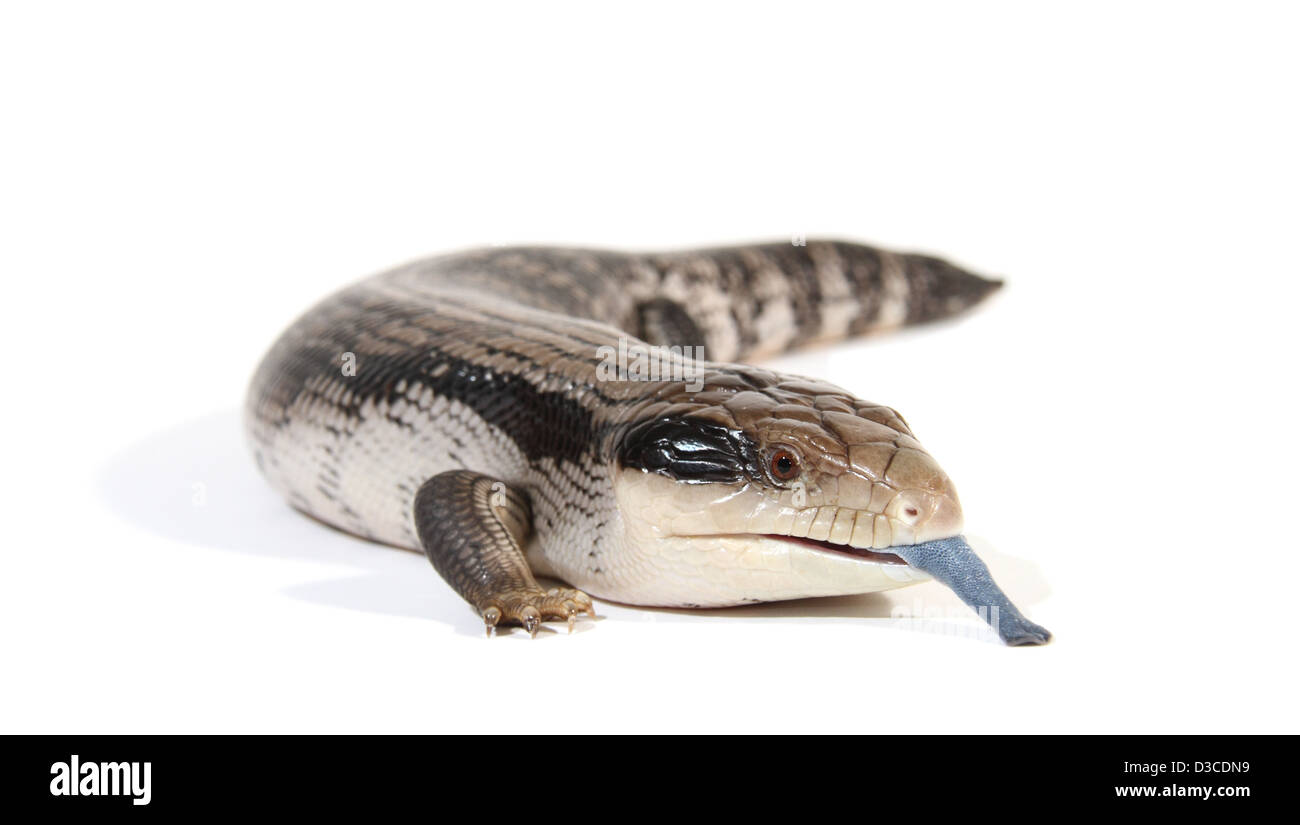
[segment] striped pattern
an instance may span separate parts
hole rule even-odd
[[[248,438],[260,470],[295,507],[356,535],[401,547],[421,549],[414,494],[432,477],[450,470],[469,470],[502,480],[528,497],[534,525],[527,559],[535,573],[558,575],[596,595],[609,592],[635,602],[637,593],[601,585],[603,575],[634,566],[636,553],[614,490],[621,439],[641,422],[664,416],[707,418],[738,429],[815,427],[834,443],[845,442],[819,418],[829,409],[875,421],[890,431],[890,450],[921,448],[891,409],[861,402],[838,388],[727,362],[951,315],[976,302],[997,286],[936,259],[839,242],[811,241],[803,247],[779,244],[660,254],[533,248],[483,250],[416,261],[349,287],[311,308],[279,338],[256,371],[245,408]],[[620,339],[659,345],[702,345],[712,361],[696,363],[705,385],[694,393],[678,381],[603,381],[598,373],[602,347],[618,348]],[[747,435],[760,447],[771,435],[755,430]],[[696,341],[670,340],[673,335],[699,335]]]

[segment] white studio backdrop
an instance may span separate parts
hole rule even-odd
[[[1296,731],[1294,633],[1297,569],[1294,398],[1297,204],[1296,11],[1282,4],[1104,3],[1070,9],[1039,4],[502,4],[460,8],[394,3],[8,4],[0,13],[0,245],[6,347],[3,563],[0,578],[0,731],[842,730],[847,731]],[[478,245],[528,243],[653,248],[788,238],[833,236],[942,255],[1009,284],[999,296],[962,320],[788,357],[770,365],[831,380],[866,398],[898,407],[959,485],[972,540],[1013,599],[1057,636],[1045,649],[1002,649],[934,583],[874,596],[713,611],[644,610],[599,604],[603,620],[575,632],[483,639],[480,621],[417,555],[367,545],[295,515],[255,474],[238,426],[243,390],[260,355],[293,316],[339,285],[416,256]]]

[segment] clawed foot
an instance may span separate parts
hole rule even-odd
[[[566,620],[571,634],[578,614],[584,613],[592,619],[596,618],[593,603],[589,596],[578,590],[567,588],[553,588],[545,591],[539,587],[499,593],[479,607],[489,638],[497,626],[519,625],[529,632],[530,636],[535,637],[542,622],[550,620]]]

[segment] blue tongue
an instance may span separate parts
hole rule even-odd
[[[986,565],[975,553],[963,537],[957,536],[920,544],[888,548],[888,552],[898,555],[910,565],[927,573],[948,587],[964,602],[979,613],[1008,645],[1040,645],[1050,640],[1052,634],[1044,628],[1026,619],[994,582]]]

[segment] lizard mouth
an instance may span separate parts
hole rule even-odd
[[[860,548],[845,544],[838,544],[833,542],[785,535],[771,534],[761,534],[765,538],[782,541],[802,544],[827,552],[845,555],[877,563],[906,566],[907,562],[901,557],[892,553],[878,551],[867,548]]]

